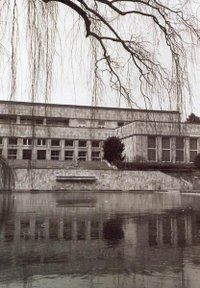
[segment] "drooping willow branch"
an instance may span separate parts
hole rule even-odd
[[[141,82],[141,91],[144,97],[143,87],[144,83],[149,87],[158,86],[166,88],[169,93],[173,90],[178,100],[178,106],[182,101],[182,88],[186,79],[184,72],[185,65],[184,60],[186,58],[183,39],[180,30],[184,29],[199,39],[200,35],[193,19],[187,19],[181,9],[168,7],[159,1],[153,0],[115,0],[111,1],[107,0],[98,0],[90,1],[78,0],[74,1],[68,0],[42,0],[45,2],[60,2],[73,10],[83,19],[86,31],[86,37],[91,37],[96,40],[102,49],[102,56],[95,62],[95,73],[98,74],[98,70],[103,71],[99,66],[103,61],[106,66],[105,70],[110,76],[110,83],[113,88],[119,91],[121,95],[130,100],[129,87],[125,86],[123,80],[118,71],[119,65],[113,58],[109,50],[109,45],[118,46],[121,50],[124,56],[128,58],[128,63],[132,63],[137,69],[139,73],[139,78]],[[116,19],[120,22],[126,17],[137,17],[141,17],[141,29],[144,22],[150,20],[158,30],[165,41],[166,45],[169,49],[172,61],[172,73],[170,77],[168,72],[154,56],[142,42],[134,37],[134,30],[128,39],[122,35],[120,28],[117,29],[114,23]]]

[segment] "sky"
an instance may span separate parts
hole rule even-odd
[[[94,104],[104,106],[127,106],[126,101],[110,88],[106,80],[105,87],[99,91],[94,102],[94,87],[93,60],[91,50],[91,40],[85,38],[85,32],[84,25],[78,26],[77,16],[63,5],[59,4],[60,15],[58,23],[59,37],[57,37],[56,48],[54,56],[53,77],[53,86],[51,94],[48,98],[49,102],[54,103],[88,105]],[[184,113],[188,115],[192,112],[200,116],[200,99],[199,95],[200,87],[200,50],[198,46],[188,45],[187,52],[189,65],[188,74],[191,92],[185,89],[183,96],[185,100]],[[25,14],[24,8],[18,10],[19,26],[18,37],[20,41],[17,54],[18,71],[17,82],[17,90],[13,100],[26,101],[31,101],[31,95],[28,86],[29,63],[27,61],[27,55],[26,36],[23,30]],[[9,78],[10,68],[9,59],[11,56],[11,50],[6,44],[8,40],[5,36],[3,44],[6,48],[0,50],[2,59],[0,69],[0,99],[6,100],[10,100],[9,84],[10,86]],[[138,88],[137,74],[132,72],[132,95],[135,101],[143,109],[145,104],[141,100],[141,95]],[[160,56],[165,63],[169,62],[169,56],[165,53],[160,51]],[[200,10],[194,0],[193,12],[198,16],[200,14]],[[45,101],[44,95],[39,94],[34,101]],[[152,101],[154,109],[159,109],[161,104],[156,101]],[[74,22],[77,27],[80,29],[73,29]],[[189,60],[192,52],[193,61]],[[164,108],[170,108],[164,105]]]

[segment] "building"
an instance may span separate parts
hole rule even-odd
[[[98,161],[103,159],[103,143],[109,136],[117,136],[124,142],[125,146],[126,161],[174,162],[183,162],[188,163],[193,162],[196,154],[200,152],[200,124],[180,123],[180,113],[176,111],[142,110],[123,108],[94,107],[88,106],[66,105],[3,101],[0,101],[0,152],[5,158],[16,161],[39,160],[43,161],[47,160],[72,161]]]

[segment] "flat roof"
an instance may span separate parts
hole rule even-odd
[[[9,104],[16,105],[32,106],[36,105],[54,107],[70,108],[89,109],[93,109],[112,110],[131,111],[150,112],[158,113],[162,112],[163,113],[168,113],[179,114],[181,113],[177,110],[160,110],[146,109],[128,108],[117,107],[99,106],[80,105],[68,104],[49,103],[37,102],[32,102],[14,101],[4,100],[0,100],[0,104],[6,104],[11,105]]]

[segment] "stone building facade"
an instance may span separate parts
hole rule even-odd
[[[196,155],[200,150],[200,125],[180,123],[180,114],[176,111],[142,110],[135,109],[66,105],[48,104],[4,101],[0,101],[0,152],[6,159],[25,160],[33,160],[86,161],[99,161],[103,159],[103,144],[106,139],[111,136],[118,136],[125,144],[126,161],[180,162],[184,162],[188,163],[193,161]]]

